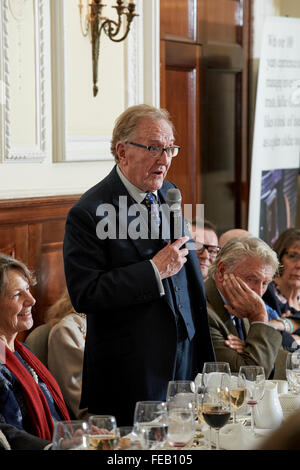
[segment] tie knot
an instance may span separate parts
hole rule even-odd
[[[152,205],[157,203],[156,196],[152,193],[147,193],[143,201],[143,205],[144,203],[148,209],[150,209]]]

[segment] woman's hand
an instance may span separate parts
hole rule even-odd
[[[244,349],[245,341],[242,340],[236,336],[232,334],[230,334],[227,336],[227,340],[225,340],[225,344],[230,348],[234,350],[238,353],[240,354],[243,353]]]

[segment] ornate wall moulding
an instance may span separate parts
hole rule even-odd
[[[51,0],[51,27],[52,63],[53,131],[53,160],[57,162],[65,162],[103,160],[112,161],[113,159],[110,150],[111,135],[72,136],[68,135],[68,121],[66,95],[67,78],[68,72],[66,68],[66,40],[65,35],[66,13],[63,2],[59,0]],[[144,20],[143,16],[144,4],[143,0],[138,0],[136,11],[139,15],[132,25],[124,46],[125,50],[124,56],[125,70],[124,76],[125,84],[125,95],[124,99],[125,107],[145,102],[144,82],[145,78],[144,63]],[[158,0],[145,0],[149,3],[156,4]],[[159,53],[156,57],[159,70]]]
[[[1,26],[0,39],[1,54],[0,61],[0,82],[2,86],[2,98],[0,119],[1,123],[1,149],[1,159],[2,163],[26,162],[41,162],[47,157],[47,137],[46,120],[47,106],[46,102],[45,37],[45,0],[2,0],[0,4],[0,22]],[[21,135],[18,131],[15,115],[26,121],[29,113],[33,122],[26,122],[26,126],[32,124],[31,132],[33,141],[23,143]],[[24,14],[26,7],[31,16],[30,20],[33,26],[32,37],[33,44],[23,45],[22,41],[26,34],[22,30],[28,26]],[[30,102],[29,110],[25,108],[15,95],[25,98],[29,86],[32,91],[34,100]],[[32,82],[24,80],[22,74],[26,67],[33,78]],[[27,60],[26,52],[29,48],[31,60]],[[16,28],[17,38],[12,33],[11,27]],[[14,47],[14,53],[11,52]]]

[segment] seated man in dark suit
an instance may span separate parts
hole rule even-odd
[[[135,402],[142,400],[158,400],[165,401],[168,381],[178,379],[193,380],[206,361],[213,361],[215,358],[208,325],[204,286],[196,253],[184,246],[190,238],[182,235],[175,241],[159,232],[161,219],[158,213],[166,206],[167,193],[176,186],[164,180],[173,158],[177,156],[179,149],[175,144],[173,126],[166,111],[142,104],[127,109],[117,120],[112,136],[111,149],[117,164],[108,176],[84,194],[71,210],[67,219],[64,243],[64,257],[66,280],[72,304],[76,310],[87,314],[87,331],[84,357],[81,407],[87,407],[89,413],[116,415],[118,425],[132,425]]]
[[[242,237],[244,238],[231,240],[223,247],[209,271],[209,277],[205,284],[207,297],[207,303],[210,329],[216,354],[217,360],[229,362],[232,373],[237,373],[241,365],[260,365],[264,367],[267,378],[274,373],[273,379],[286,379],[285,366],[287,352],[281,348],[282,342],[281,331],[285,330],[282,322],[276,320],[268,321],[268,316],[265,304],[262,297],[278,268],[278,262],[276,254],[268,245],[259,238],[251,237]],[[238,348],[236,342],[243,342],[243,347]],[[240,338],[234,343],[234,337]]]

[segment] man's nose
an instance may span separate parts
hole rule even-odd
[[[164,149],[158,159],[160,162],[161,163],[165,164],[166,165],[171,159],[171,157],[168,157],[166,149],[165,151]]]

